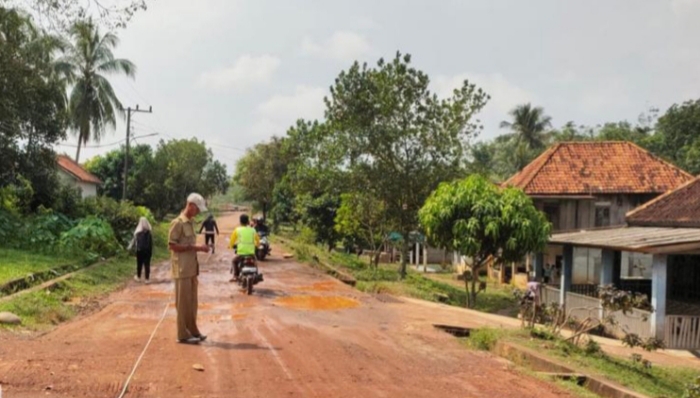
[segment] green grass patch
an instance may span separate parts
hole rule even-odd
[[[484,328],[472,331],[469,338],[464,339],[465,345],[471,349],[492,350],[497,341],[501,340],[515,343],[529,348],[590,375],[602,377],[642,394],[652,397],[683,398],[688,384],[700,376],[700,370],[678,367],[670,367],[652,364],[650,368],[644,366],[643,362],[606,355],[597,344],[589,344],[579,347],[554,337],[547,333],[533,333],[521,329],[515,330],[508,330]],[[584,397],[591,396],[574,384],[569,382],[561,381],[557,383],[578,395]]]
[[[65,321],[69,320],[82,311],[95,307],[99,299],[123,286],[126,281],[134,275],[135,261],[132,256],[124,256],[118,258],[110,259],[91,268],[80,271],[70,278],[60,282],[49,288],[21,295],[11,300],[0,303],[0,312],[5,311],[11,312],[22,318],[22,325],[18,327],[33,330],[42,330]],[[162,260],[167,257],[167,251],[160,249],[154,253],[154,261]],[[19,328],[11,326],[4,326],[8,329]]]
[[[656,365],[652,364],[651,369],[636,361],[613,357],[586,347],[581,348],[559,341],[545,342],[520,338],[519,343],[551,356],[561,361],[584,371],[601,376],[640,393],[655,397],[679,398],[683,397],[687,383],[700,375],[700,371],[687,368],[675,368]]]
[[[478,329],[472,330],[469,337],[463,340],[469,348],[486,351],[490,351],[494,349],[497,343],[507,332],[501,329],[487,328]]]
[[[78,260],[68,258],[58,255],[43,254],[20,250],[12,249],[0,248],[0,285],[15,279],[21,278],[34,273],[45,271],[75,262],[79,262]]]
[[[533,334],[528,331],[520,329],[508,330],[504,329],[482,328],[471,331],[470,337],[463,339],[464,345],[470,349],[492,351],[497,342],[502,340],[515,343],[535,350],[540,353],[592,376],[597,376],[607,379],[639,393],[653,397],[676,398],[687,398],[684,394],[689,383],[700,375],[700,370],[676,367],[654,366],[647,368],[640,362],[608,356],[595,344],[578,347],[559,339],[552,339],[549,334]],[[576,396],[585,398],[598,396],[570,381],[558,380],[553,382]],[[528,369],[523,369],[527,373],[551,381],[550,379]],[[539,335],[544,336],[546,340],[538,339]]]

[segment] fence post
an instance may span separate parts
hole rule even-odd
[[[652,262],[652,299],[651,303],[654,311],[651,315],[651,332],[653,336],[659,339],[663,339],[664,337],[666,316],[667,282],[668,256],[663,254],[654,254]]]
[[[573,272],[573,245],[565,245],[563,249],[563,259],[561,279],[560,294],[560,306],[565,307],[566,305],[566,298],[567,294],[571,289],[572,280]]]

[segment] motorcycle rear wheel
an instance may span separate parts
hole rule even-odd
[[[247,286],[246,287],[247,295],[251,295],[253,291],[254,279],[254,277],[252,276],[247,276],[246,279]]]

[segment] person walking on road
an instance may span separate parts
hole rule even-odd
[[[169,248],[171,252],[172,273],[175,283],[175,294],[177,317],[178,343],[195,344],[205,340],[207,336],[202,334],[199,330],[196,323],[198,302],[198,285],[199,265],[197,257],[197,252],[208,252],[209,248],[205,245],[196,245],[196,238],[194,217],[207,210],[204,198],[195,192],[188,196],[185,208],[179,216],[171,222],[169,233]]]
[[[128,249],[135,248],[137,263],[137,273],[133,278],[139,283],[141,280],[142,271],[144,271],[145,283],[148,284],[150,280],[150,266],[152,255],[153,244],[152,237],[152,228],[149,222],[145,217],[141,217],[137,226],[134,232],[134,235]]]
[[[242,214],[240,217],[240,226],[233,231],[229,241],[229,247],[236,250],[236,254],[233,260],[233,277],[229,282],[233,282],[237,281],[240,273],[240,261],[242,257],[251,256],[255,256],[255,251],[260,242],[260,237],[254,228],[249,225],[250,220],[248,215]]]
[[[207,218],[202,224],[199,231],[200,235],[205,230],[205,244],[212,248],[212,253],[216,252],[215,251],[215,236],[219,236],[219,231],[218,226],[212,214],[210,214]]]

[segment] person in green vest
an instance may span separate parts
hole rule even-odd
[[[240,263],[243,257],[251,256],[255,256],[255,251],[260,242],[260,237],[254,228],[249,225],[250,221],[249,216],[243,213],[240,217],[240,226],[233,231],[229,241],[229,247],[236,250],[236,255],[233,260],[233,270],[234,274],[231,282],[237,281],[240,273]]]

